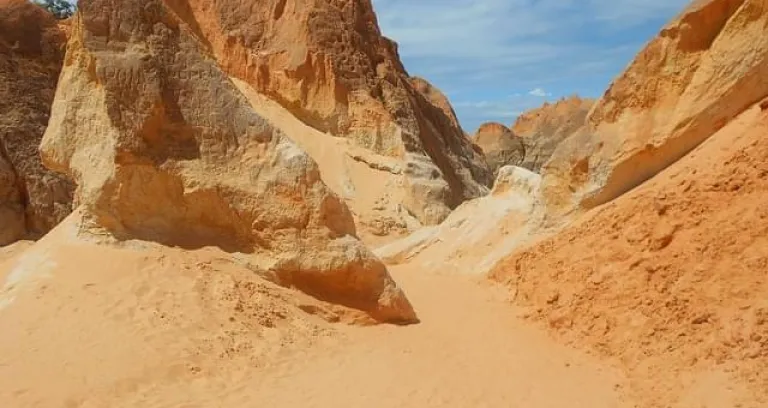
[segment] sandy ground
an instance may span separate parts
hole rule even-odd
[[[32,241],[20,241],[4,247],[0,247],[0,283],[5,279],[5,272],[10,268],[2,266],[12,262],[16,259],[27,249],[35,243]]]
[[[518,407],[545,408],[578,407],[593,408],[630,406],[621,401],[622,378],[616,371],[555,343],[543,334],[523,324],[511,313],[508,305],[497,291],[460,277],[446,277],[398,267],[393,272],[418,309],[423,323],[407,327],[384,326],[364,328],[340,328],[337,343],[303,350],[261,369],[244,369],[225,378],[159,388],[125,401],[120,406],[163,407],[178,406],[198,406],[200,396],[207,396],[205,403],[231,407],[262,406],[316,408],[327,407]]]
[[[621,397],[625,384],[619,372],[587,356],[558,345],[545,334],[521,321],[510,307],[504,291],[468,277],[443,275],[403,266],[392,270],[416,307],[423,323],[406,327],[390,326],[357,327],[333,324],[301,311],[314,311],[310,301],[244,277],[209,252],[172,250],[161,254],[129,249],[95,251],[91,248],[72,246],[60,249],[69,256],[38,250],[36,255],[58,260],[58,271],[25,296],[20,293],[0,314],[0,407],[145,407],[396,407],[624,407]],[[254,318],[238,312],[238,301],[246,311],[264,311]],[[247,293],[230,290],[251,286]],[[107,258],[123,266],[110,267]]]

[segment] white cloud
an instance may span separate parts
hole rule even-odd
[[[552,94],[547,92],[541,88],[536,88],[528,92],[528,94],[533,96],[540,97],[548,97],[552,95]]]

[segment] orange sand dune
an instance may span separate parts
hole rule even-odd
[[[423,323],[405,327],[389,325],[362,327],[329,324],[335,313],[316,302],[243,273],[242,269],[217,259],[213,250],[190,252],[171,250],[153,252],[119,249],[94,251],[87,246],[65,246],[69,258],[61,258],[56,273],[0,311],[0,333],[14,333],[0,338],[0,407],[255,407],[449,407],[632,407],[621,398],[625,383],[619,371],[592,358],[558,345],[544,334],[520,322],[501,291],[465,277],[441,275],[401,266],[392,272],[410,294]]]

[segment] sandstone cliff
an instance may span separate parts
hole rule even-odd
[[[473,140],[485,154],[486,160],[491,170],[495,175],[504,166],[520,166],[526,156],[526,149],[524,145],[524,141],[504,125],[497,123],[485,123],[478,128]]]
[[[751,105],[768,95],[768,84],[763,80],[768,72],[768,42],[754,39],[763,37],[768,19],[765,0],[709,0],[695,2],[661,31],[636,58],[625,72],[617,78],[591,111],[584,129],[562,143],[544,169],[546,195],[553,208],[577,206],[588,208],[607,202],[635,187],[682,157]]]
[[[573,134],[585,124],[587,115],[594,104],[594,100],[574,97],[565,98],[554,103],[545,103],[542,107],[528,111],[519,116],[511,128],[514,133],[523,139],[525,146],[525,159],[520,165],[540,174],[542,167],[552,155],[557,146],[565,139]]]
[[[451,122],[452,126],[457,128],[461,128],[456,114],[449,100],[445,94],[425,79],[420,77],[411,77],[409,80],[411,85],[418,91],[427,98],[428,101],[442,110]]]
[[[317,162],[322,180],[330,188],[340,196],[349,207],[356,222],[358,235],[367,245],[375,245],[391,241],[421,227],[420,223],[401,207],[406,193],[402,190],[403,176],[403,163],[395,158],[379,155],[351,143],[349,139],[332,137],[305,124],[278,103],[259,93],[245,82],[233,78],[234,82],[246,97],[255,111],[284,132],[286,136],[295,142]]]
[[[366,311],[379,320],[412,321],[416,315],[382,263],[355,238],[355,225],[347,206],[322,183],[316,162],[253,110],[247,100],[217,63],[208,44],[182,2],[154,0],[93,0],[80,3],[51,117],[41,148],[46,165],[73,176],[77,183],[78,214],[72,220],[85,235],[113,237],[121,241],[135,239],[188,248],[217,246],[228,252],[247,254],[243,260],[255,273],[285,286],[295,287],[318,298]]]
[[[411,80],[398,57],[396,44],[381,35],[370,0],[339,1],[335,0],[314,0],[307,2],[281,0],[232,2],[227,0],[193,0],[178,7],[178,14],[188,14],[198,34],[212,49],[224,70],[285,107],[295,116],[318,130],[347,138],[374,154],[396,158],[401,161],[404,195],[401,204],[424,224],[434,224],[441,221],[464,200],[485,194],[493,179],[480,154],[474,150],[455,120],[412,85]]]
[[[36,238],[49,231],[71,211],[73,185],[63,177],[44,168],[41,163],[38,147],[48,122],[49,114],[64,56],[65,36],[59,29],[54,18],[42,9],[24,0],[0,0],[0,247],[23,237]]]

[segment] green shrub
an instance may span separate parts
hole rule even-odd
[[[58,19],[65,19],[70,17],[74,14],[76,10],[76,6],[72,3],[66,0],[34,0],[34,2],[44,8],[50,12]]]

